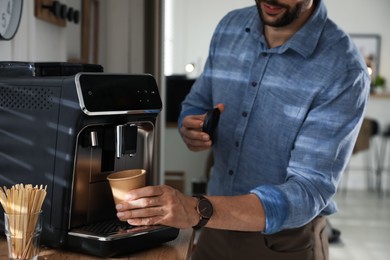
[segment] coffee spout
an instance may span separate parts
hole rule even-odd
[[[137,141],[138,129],[137,125],[133,124],[126,124],[124,125],[120,125],[116,126],[116,157],[119,158],[123,156],[127,155],[131,157],[135,155],[136,154],[137,146]]]

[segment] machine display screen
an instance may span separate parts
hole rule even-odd
[[[143,74],[139,75],[123,74],[88,73],[87,73],[81,73],[76,76],[76,85],[81,105],[82,105],[84,109],[90,112],[130,111],[141,110],[145,111],[150,110],[161,110],[162,104],[157,85],[155,80],[151,75]]]

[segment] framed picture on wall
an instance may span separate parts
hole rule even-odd
[[[371,75],[371,78],[374,79],[379,75],[380,61],[380,55],[381,39],[380,35],[376,34],[350,34],[352,39],[359,49],[365,60]]]

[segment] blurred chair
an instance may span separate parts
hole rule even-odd
[[[387,130],[385,130],[381,136],[381,146],[376,179],[376,185],[378,193],[383,194],[381,193],[386,194],[382,191],[384,191],[390,192],[390,157],[388,154],[389,150],[388,147],[390,143],[390,126],[388,126]],[[382,179],[383,181],[383,176],[382,176],[386,171],[387,182],[385,189],[383,190]],[[387,166],[387,168],[384,167]]]
[[[366,172],[367,188],[372,190],[373,186],[373,178],[376,177],[377,181],[377,188],[378,186],[378,177],[381,173],[381,170],[379,166],[381,153],[379,152],[378,147],[375,141],[375,136],[379,135],[380,130],[380,126],[377,120],[370,118],[364,118],[363,122],[356,141],[353,151],[352,156],[364,151],[365,153],[365,167]],[[344,173],[343,179],[341,184],[343,184],[341,188],[346,192],[348,188],[348,181],[350,166],[348,165]]]

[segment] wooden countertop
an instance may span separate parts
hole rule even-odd
[[[109,259],[122,260],[128,259],[135,260],[140,259],[155,260],[159,259],[168,260],[185,260],[190,259],[192,251],[193,242],[194,238],[194,233],[193,229],[182,229],[176,239],[163,244],[160,246],[150,249],[136,253],[130,255],[125,257],[117,258],[111,258]],[[47,248],[42,248],[39,255],[39,260],[60,260],[71,259],[84,260],[103,259],[98,257],[71,252],[66,251]],[[8,259],[8,252],[6,239],[4,235],[0,236],[0,259]]]

